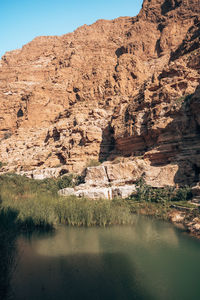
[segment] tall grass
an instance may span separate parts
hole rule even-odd
[[[51,184],[37,181],[27,178],[23,176],[11,175],[0,176],[0,186],[1,208],[5,211],[11,209],[17,213],[16,224],[19,227],[30,229],[36,227],[46,227],[53,226],[55,219],[53,209],[53,202],[56,197],[57,190],[55,184],[52,182]]]
[[[59,198],[55,207],[56,214],[59,219],[59,223],[75,226],[105,226],[115,224],[125,224],[130,223],[132,219],[129,208],[125,201],[119,201],[115,200],[111,201],[105,200],[90,200],[83,198],[68,197],[68,199],[64,200]]]
[[[57,192],[59,188],[58,181],[52,179],[44,181],[39,181],[11,174],[9,175],[0,176],[0,196],[2,200],[1,208],[5,210],[5,211],[11,209],[17,212],[17,219],[16,217],[17,226],[24,229],[41,228],[52,228],[58,224],[64,224],[74,226],[105,226],[115,224],[125,224],[131,222],[131,213],[125,200],[115,200],[111,201],[105,200],[91,200],[83,198],[77,198],[72,196],[68,197],[64,197],[58,196]]]
[[[55,227],[58,224],[64,224],[72,226],[105,226],[115,224],[126,224],[131,222],[131,213],[138,209],[136,202],[156,203],[156,206],[142,207],[148,210],[153,208],[152,214],[157,214],[157,210],[165,212],[167,202],[170,206],[171,201],[185,201],[191,198],[191,192],[188,187],[177,189],[171,188],[159,189],[155,189],[149,186],[141,179],[137,182],[137,194],[127,201],[121,199],[109,201],[110,200],[91,200],[83,198],[77,198],[72,196],[66,197],[59,196],[57,192],[61,187],[74,185],[74,176],[68,176],[58,179],[35,180],[13,174],[8,174],[0,177],[0,198],[2,202],[0,208],[5,211],[11,209],[16,212],[16,227],[26,229],[42,228],[47,229]]]

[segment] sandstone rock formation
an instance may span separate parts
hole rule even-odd
[[[99,169],[95,167],[87,170],[86,182],[93,180],[95,175],[96,183],[101,185],[104,180],[114,183],[132,183],[139,177],[143,175],[148,183],[155,186],[192,184],[199,182],[200,165],[200,0],[144,0],[143,7],[137,17],[123,17],[110,21],[100,20],[90,26],[84,25],[72,33],[61,36],[39,37],[18,50],[7,52],[0,61],[0,160],[3,164],[2,172],[9,171],[28,174],[39,178],[72,172],[81,173],[91,160],[105,161]]]

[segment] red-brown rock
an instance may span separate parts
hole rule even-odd
[[[62,172],[81,172],[90,160],[112,161],[118,157],[129,157],[131,162],[139,157],[147,167],[164,169],[162,183],[192,184],[199,181],[200,167],[200,7],[199,0],[145,0],[142,9],[137,17],[123,17],[110,21],[100,20],[90,26],[85,25],[79,28],[75,32],[58,37],[38,37],[20,49],[5,53],[0,62],[0,132],[1,144],[0,161],[5,164],[1,171],[29,172],[35,170],[45,173],[42,169],[59,167]],[[145,172],[146,180],[152,183],[152,172]],[[124,165],[119,173],[124,175]],[[162,173],[154,171],[161,177]]]

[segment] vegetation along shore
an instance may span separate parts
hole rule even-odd
[[[13,223],[13,216],[15,216],[14,226],[19,230],[52,229],[60,224],[64,224],[72,226],[103,226],[125,224],[130,224],[132,221],[132,214],[135,213],[183,224],[188,231],[198,236],[200,232],[198,226],[200,218],[200,212],[199,207],[189,202],[192,197],[191,189],[188,187],[184,187],[177,189],[171,187],[161,188],[153,188],[149,186],[141,179],[137,181],[136,185],[137,193],[125,199],[116,198],[112,200],[92,200],[84,198],[78,198],[74,196],[63,197],[58,195],[58,190],[67,187],[72,187],[78,183],[79,179],[78,177],[71,175],[55,179],[36,180],[14,174],[5,174],[0,176],[0,195],[1,203],[0,205],[1,215],[6,215],[9,223],[9,215]]]

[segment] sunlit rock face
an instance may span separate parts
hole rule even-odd
[[[123,182],[127,166],[128,181],[133,181],[144,173],[146,181],[154,185],[188,184],[199,182],[200,164],[200,34],[200,9],[199,0],[145,0],[142,9],[137,17],[123,17],[110,21],[100,20],[90,26],[84,25],[72,33],[61,36],[38,37],[18,50],[7,52],[0,61],[0,136],[1,142],[0,161],[5,163],[1,171],[28,172],[42,178],[51,173],[43,170],[58,168],[58,172],[52,172],[53,176],[70,172],[81,173],[90,160],[106,161],[107,169],[113,171],[110,177]],[[118,159],[123,160],[119,165],[119,175],[112,163]],[[130,164],[135,165],[130,170]],[[138,159],[142,161],[138,166]]]
[[[74,188],[66,188],[59,190],[58,194],[62,196],[68,196],[85,197],[89,199],[97,200],[100,199],[104,199],[111,200],[118,197],[119,198],[125,199],[130,196],[134,194],[136,194],[136,186],[134,185],[113,186],[111,187],[107,186],[101,187],[95,187],[89,186],[86,184],[82,185],[81,185]]]

